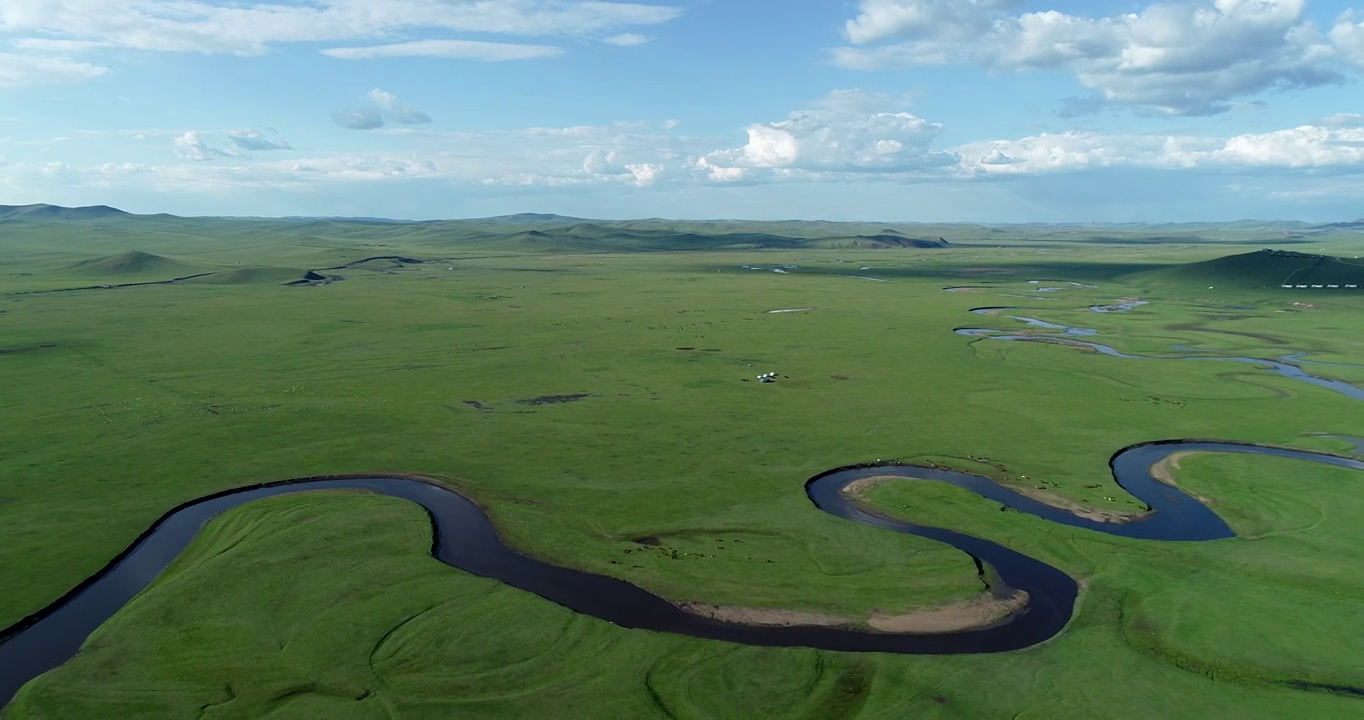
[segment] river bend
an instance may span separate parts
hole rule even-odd
[[[302,479],[236,489],[190,501],[168,512],[104,569],[43,610],[0,633],[0,705],[7,703],[24,683],[74,657],[87,637],[150,583],[175,559],[209,520],[227,510],[267,497],[300,492],[349,490],[371,492],[414,502],[427,510],[433,524],[433,556],[452,567],[530,592],[570,609],[627,628],[650,630],[759,646],[800,646],[838,651],[931,654],[1003,652],[1028,647],[1056,636],[1070,620],[1078,593],[1077,582],[1061,570],[1002,545],[956,531],[895,519],[848,499],[842,488],[863,477],[888,476],[950,483],[1007,506],[1064,525],[1113,535],[1159,541],[1198,541],[1234,537],[1233,531],[1211,510],[1179,490],[1153,479],[1149,468],[1175,452],[1211,452],[1269,455],[1364,470],[1364,461],[1336,455],[1227,442],[1173,441],[1130,446],[1110,460],[1115,481],[1154,511],[1140,520],[1123,524],[1095,522],[1026,497],[982,476],[894,463],[838,468],[809,479],[804,489],[816,508],[844,519],[948,543],[977,559],[997,595],[1021,589],[1030,595],[1027,607],[990,627],[937,634],[890,634],[843,628],[747,626],[686,613],[671,602],[622,580],[558,566],[515,552],[502,543],[492,522],[475,503],[453,490],[421,479],[390,477]]]

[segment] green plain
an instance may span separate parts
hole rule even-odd
[[[811,508],[801,484],[824,469],[875,460],[934,461],[984,471],[971,457],[989,457],[1001,482],[1047,482],[1051,492],[1105,509],[1136,510],[1108,473],[1108,457],[1132,443],[1188,436],[1346,451],[1348,444],[1318,434],[1364,436],[1361,402],[1241,363],[1118,359],[1051,345],[980,340],[952,334],[954,326],[1023,328],[1009,318],[969,315],[972,306],[1018,305],[1018,314],[1100,330],[1098,340],[1128,352],[1177,356],[1176,343],[1218,354],[1364,363],[1364,292],[1300,293],[1190,278],[1186,265],[1255,248],[1201,244],[1091,244],[1069,237],[959,240],[952,249],[825,248],[588,252],[503,247],[496,237],[333,225],[302,231],[264,222],[173,220],[146,229],[130,221],[15,228],[0,249],[0,403],[0,626],[36,611],[101,567],[171,506],[211,492],[272,479],[339,473],[417,473],[444,480],[485,506],[510,545],[551,562],[622,578],[673,600],[861,615],[941,605],[982,591],[971,558],[950,547],[842,521]],[[531,717],[1346,717],[1364,712],[1359,698],[1287,687],[1285,681],[1364,687],[1364,640],[1357,623],[1364,592],[1361,474],[1269,458],[1198,456],[1184,460],[1180,486],[1209,499],[1243,537],[1208,543],[1149,543],[1056,526],[950,487],[912,481],[881,486],[873,499],[893,513],[989,538],[1062,568],[1085,583],[1076,619],[1051,643],[1003,655],[918,657],[754,648],[617,628],[434,561],[425,513],[397,500],[346,493],[293,495],[250,504],[216,519],[163,577],[96,632],[77,659],[25,686],[4,717]],[[427,262],[340,270],[345,280],[320,287],[284,287],[293,272],[397,254]],[[228,275],[170,285],[16,294],[179,277],[185,268]],[[1091,314],[1086,307],[1135,296],[1152,303],[1123,314]],[[1363,369],[1309,364],[1311,372],[1359,383]],[[1335,255],[1357,255],[1364,240],[1343,236],[1327,243]],[[1034,279],[1094,284],[1039,294]],[[535,404],[532,399],[578,394],[578,402]],[[770,369],[785,377],[769,386],[751,380]]]

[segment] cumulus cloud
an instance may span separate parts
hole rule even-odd
[[[596,147],[590,151],[581,164],[582,173],[587,181],[606,181],[627,182],[639,187],[647,187],[657,184],[665,175],[667,168],[663,162],[628,162],[624,159],[627,153],[638,155],[641,148],[630,150]],[[555,173],[540,177],[555,177]],[[566,179],[561,172],[558,177]],[[655,160],[662,159],[655,156]]]
[[[249,158],[252,151],[292,150],[291,146],[270,127],[264,133],[253,128],[228,130],[224,134],[227,140],[226,145],[216,146],[208,142],[204,132],[196,130],[172,133],[161,131],[136,131],[126,134],[130,138],[146,140],[153,135],[172,135],[171,144],[176,155],[183,159],[193,161],[206,161],[232,157]],[[88,132],[84,134],[100,134]]]
[[[1211,154],[1215,162],[1252,167],[1301,168],[1357,167],[1364,164],[1364,127],[1331,128],[1319,126],[1306,125],[1295,128],[1264,133],[1239,135],[1228,139],[1223,145]]]
[[[996,148],[989,151],[979,157],[977,161],[983,165],[1007,165],[1019,162],[1020,161],[1008,155],[1000,149]]]
[[[1364,42],[1364,28],[1343,17],[1327,37],[1304,14],[1304,0],[1190,0],[1150,5],[1139,12],[1100,18],[1081,17],[1056,11],[1018,13],[1018,0],[861,0],[858,15],[846,23],[845,36],[851,44],[832,51],[835,64],[858,69],[972,63],[994,70],[1060,69],[1072,73],[1081,84],[1095,92],[1095,98],[1074,103],[1070,109],[1095,107],[1097,102],[1131,105],[1147,111],[1175,115],[1206,115],[1228,110],[1232,100],[1267,91],[1312,87],[1344,81],[1339,59],[1355,53]]]
[[[332,118],[335,124],[344,128],[358,130],[367,130],[380,128],[384,126],[384,120],[380,111],[376,108],[369,108],[365,109],[349,109],[332,112]]]
[[[591,151],[583,161],[582,168],[585,173],[599,176],[617,173],[621,166],[617,151],[608,151],[598,148]]]
[[[176,146],[185,150],[184,156],[216,162],[139,167],[139,186],[172,188],[178,192],[217,192],[240,188],[294,190],[317,189],[339,184],[421,181],[440,181],[492,186],[562,187],[611,185],[644,188],[659,185],[670,178],[685,179],[680,171],[687,156],[695,153],[684,138],[646,132],[644,124],[626,124],[472,132],[440,132],[404,127],[393,132],[410,140],[411,150],[352,154],[317,154],[286,160],[261,160],[245,155],[231,156],[210,146],[199,131],[177,136]],[[79,172],[88,184],[94,178],[118,178],[132,170],[88,167]]]
[[[188,131],[173,139],[173,145],[176,155],[186,160],[199,161],[204,161],[226,156],[224,151],[211,147],[205,142],[200,133],[193,131]]]
[[[368,98],[380,108],[384,116],[388,121],[406,125],[431,123],[432,119],[428,114],[410,107],[399,101],[396,95],[377,88],[370,91]]]
[[[753,176],[755,171],[906,173],[919,172],[954,164],[956,157],[929,147],[943,128],[905,110],[903,101],[882,94],[850,90],[834,92],[806,109],[794,112],[785,120],[750,125],[746,130],[747,141],[742,147],[712,152],[692,164],[713,180],[733,181]],[[767,173],[788,177],[785,172]]]
[[[1089,178],[1096,196],[1114,196],[1115,181],[1160,186],[1159,198],[1168,199],[1176,185],[1183,196],[1203,178],[1233,179],[1245,186],[1300,191],[1319,181],[1361,184],[1364,173],[1364,116],[1342,114],[1311,124],[1256,133],[1212,134],[1062,132],[944,145],[941,126],[907,111],[905,99],[855,90],[835,92],[782,120],[751,124],[727,149],[723,140],[692,137],[660,128],[657,122],[484,131],[437,131],[418,126],[392,128],[390,141],[403,143],[404,150],[356,154],[324,153],[267,156],[264,151],[288,146],[273,130],[234,130],[226,132],[140,130],[136,133],[170,145],[185,162],[154,165],[46,166],[13,163],[0,170],[0,180],[22,188],[25,180],[58,177],[71,186],[141,187],[180,193],[270,189],[312,191],[340,184],[440,181],[443,185],[539,188],[726,186],[784,183],[928,183],[948,187],[1003,177],[1042,196],[1049,189],[1066,187],[1071,194],[1088,190]],[[382,90],[372,97],[376,111],[399,102]],[[1072,196],[1068,207],[1085,207]]]
[[[715,165],[707,157],[699,157],[693,163],[693,167],[701,172],[706,179],[722,183],[732,183],[745,180],[749,175],[748,169],[741,167]]]
[[[1347,11],[1336,22],[1329,34],[1331,39],[1345,56],[1351,61],[1364,67],[1364,20],[1356,21],[1357,15],[1354,11]]]
[[[282,138],[273,139],[254,129],[239,129],[226,132],[229,141],[236,147],[242,150],[253,151],[288,150],[293,148]]]
[[[1206,168],[1255,170],[1364,172],[1364,123],[1357,122],[1352,126],[1308,125],[1262,133],[1248,133],[1228,137],[1184,135],[1136,134],[1121,135],[1080,132],[1045,134],[1018,139],[968,143],[951,149],[960,157],[962,170],[984,176],[1017,175],[1123,167],[1176,170]]]
[[[323,49],[322,54],[341,59],[357,60],[387,57],[437,57],[470,59],[493,62],[555,57],[564,54],[561,48],[548,45],[499,43],[480,41],[456,40],[423,40],[374,46]]]
[[[660,164],[650,163],[633,163],[625,165],[632,175],[636,185],[640,187],[644,187],[652,185],[656,183],[664,171],[664,166]]]
[[[988,28],[992,20],[992,14],[1010,10],[1021,4],[1018,0],[864,0],[860,4],[858,16],[846,23],[845,32],[851,42],[862,44],[897,38],[928,38],[948,33],[966,40],[971,33],[978,33]]]
[[[426,124],[432,122],[432,118],[425,112],[415,109],[403,103],[392,93],[377,88],[370,91],[367,96],[372,105],[364,108],[343,110],[332,113],[332,118],[335,124],[348,129],[369,130],[381,128],[388,122],[404,125]]]

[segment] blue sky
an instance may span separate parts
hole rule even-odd
[[[204,215],[364,215],[423,219],[540,211],[591,217],[788,218],[1011,222],[1228,220],[1242,218],[1353,219],[1364,213],[1364,0],[1198,0],[1164,2],[1048,0],[688,0],[624,2],[552,0],[0,0],[0,203],[111,204],[133,211]]]

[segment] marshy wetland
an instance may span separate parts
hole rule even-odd
[[[1358,439],[1364,432],[1358,396],[1276,373],[1269,360],[1342,387],[1364,387],[1364,293],[1299,291],[1264,283],[1301,257],[1255,252],[1259,246],[1202,242],[1090,246],[1078,237],[972,239],[970,230],[900,228],[894,247],[848,247],[757,224],[738,243],[711,228],[674,228],[704,239],[668,245],[666,231],[574,245],[588,231],[499,227],[108,218],[7,227],[0,305],[5,454],[0,457],[0,625],[17,627],[114,561],[168,511],[210,496],[232,500],[187,525],[136,586],[74,641],[81,651],[18,689],[4,717],[160,715],[251,718],[272,712],[339,717],[549,715],[566,706],[611,717],[991,716],[996,715],[1342,717],[1360,713],[1357,608],[1364,600]],[[412,476],[403,486],[462,504],[449,524],[379,478]],[[240,495],[236,489],[292,478],[343,476],[325,490]],[[442,551],[529,564],[523,583]],[[1015,343],[951,332],[981,306],[1014,308],[972,319]],[[1348,234],[1313,242],[1331,256],[1357,256],[1364,242]],[[1304,450],[1323,464],[1283,453],[1249,454],[1248,444]],[[574,604],[577,581],[608,584],[613,592],[582,592],[594,607]],[[1158,534],[1187,511],[1201,533]],[[1017,637],[994,646],[960,644],[973,634]],[[1073,346],[1096,339],[1123,359]],[[914,247],[917,235],[950,239],[941,247]],[[951,609],[984,627],[951,627]],[[776,383],[743,382],[766,370],[780,372]],[[312,272],[345,281],[292,284]],[[1212,444],[1154,446],[1173,437]],[[1321,263],[1339,276],[1351,263]]]

